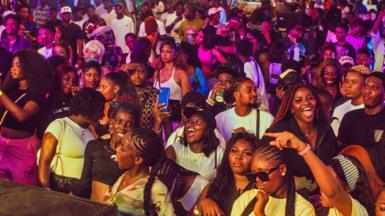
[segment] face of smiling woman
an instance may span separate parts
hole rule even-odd
[[[301,121],[305,123],[311,123],[313,120],[315,116],[317,103],[315,97],[311,91],[307,88],[305,87],[301,87],[295,92],[294,97],[291,104],[291,111],[296,119],[297,121]]]

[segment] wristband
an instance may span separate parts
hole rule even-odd
[[[0,97],[4,95],[4,94],[2,90],[0,90]]]
[[[311,151],[311,146],[308,144],[306,144],[306,147],[300,152],[298,152],[299,155],[303,157],[310,149]]]
[[[206,103],[210,105],[210,106],[214,106],[215,102],[215,100],[214,102],[211,98],[207,98]]]

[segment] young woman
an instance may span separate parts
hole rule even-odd
[[[302,140],[310,144],[319,158],[326,163],[337,154],[336,149],[337,145],[336,138],[332,129],[328,122],[324,118],[324,113],[322,105],[318,96],[312,88],[304,84],[300,84],[291,88],[285,96],[277,113],[271,127],[266,131],[273,132],[285,130],[292,132]],[[306,166],[303,158],[299,156],[292,150],[285,150],[285,156],[288,160],[288,165],[292,171],[296,181],[297,191],[300,191],[302,195],[309,196],[308,192],[313,192],[316,188],[313,183],[313,176],[309,169]],[[270,142],[271,138],[264,136],[262,139],[262,143],[266,144]]]
[[[250,166],[253,154],[254,151],[257,145],[255,136],[245,132],[240,133],[236,133],[230,140],[227,145],[221,164],[218,169],[218,173],[210,185],[206,186],[205,190],[201,193],[199,201],[197,205],[197,210],[205,215],[209,215],[212,212],[216,212],[217,215],[230,215],[232,206],[234,202],[243,192],[251,189],[253,184],[248,181],[246,174],[250,172]]]
[[[45,100],[50,90],[50,85],[52,82],[52,73],[45,58],[33,50],[24,50],[16,53],[12,61],[12,66],[4,83],[0,91],[1,118],[0,141],[0,178],[6,178],[22,184],[38,185],[37,178],[36,155],[39,145],[39,141],[35,133],[40,126],[42,114],[46,104]]]
[[[104,112],[105,113],[103,119],[100,120],[96,126],[95,131],[98,136],[102,136],[108,133],[108,126],[110,118],[109,119],[111,109],[116,107],[120,102],[127,102],[131,103],[136,104],[137,100],[136,99],[135,91],[132,86],[128,81],[127,75],[123,73],[109,73],[101,78],[100,85],[98,90],[104,97],[106,101]]]
[[[61,40],[57,41],[56,40],[52,49],[52,55],[55,56],[61,56],[65,58],[69,63],[70,63],[74,62],[72,60],[73,56],[71,47],[65,41]]]
[[[162,68],[154,73],[153,79],[155,88],[167,87],[171,89],[170,96],[170,100],[175,101],[180,103],[182,96],[191,90],[191,85],[189,81],[188,75],[184,69],[184,65],[181,61],[180,51],[179,45],[173,39],[169,39],[164,41],[160,48],[161,52],[160,56],[162,63]]]
[[[309,145],[302,141],[290,132],[284,131],[285,132],[273,133],[266,133],[266,135],[275,138],[270,144],[276,146],[281,149],[289,148],[298,153],[305,161],[308,166],[311,170],[320,189],[321,195],[321,202],[323,206],[330,208],[327,214],[329,216],[348,216],[355,215],[366,216],[374,210],[374,199],[372,195],[366,175],[360,164],[355,158],[343,155],[339,155],[332,160],[331,165],[327,166],[320,160]]]
[[[245,215],[268,216],[272,215],[293,216],[316,216],[313,207],[309,202],[296,192],[294,178],[283,152],[274,146],[266,145],[261,145],[256,148],[251,163],[251,171],[248,175],[249,180],[256,185],[257,189],[253,189],[245,192],[236,200],[232,208],[231,214],[232,216]]]
[[[153,79],[154,81],[154,87],[158,89],[165,87],[170,89],[170,94],[169,101],[170,99],[169,107],[171,111],[171,120],[175,123],[179,123],[181,116],[181,107],[180,105],[182,97],[188,92],[191,91],[191,86],[188,75],[184,69],[184,65],[180,63],[179,45],[172,39],[168,39],[162,44],[160,48],[161,52],[160,56],[162,64],[162,68],[154,73]],[[167,128],[166,126],[165,131],[166,139],[171,133],[172,128]]]
[[[208,81],[210,79],[215,77],[215,74],[213,74],[214,65],[219,62],[220,64],[224,64],[228,62],[227,61],[219,51],[215,48],[215,44],[216,30],[215,28],[211,26],[207,26],[198,33],[195,40],[197,45],[198,45],[198,56],[202,66],[202,69],[203,73]]]
[[[209,90],[208,85],[204,76],[201,69],[201,65],[199,60],[198,58],[197,51],[196,47],[186,42],[182,42],[181,45],[182,58],[183,60],[186,64],[186,71],[189,77],[190,82],[192,87],[192,90],[197,92],[205,96],[207,96],[209,92]]]
[[[224,150],[220,147],[218,138],[215,135],[214,130],[216,127],[216,122],[214,116],[207,110],[200,111],[196,109],[185,109],[184,114],[189,120],[186,122],[184,130],[184,140],[181,142],[177,141],[169,147],[166,150],[167,157],[176,161],[176,163],[190,171],[196,172],[206,179],[211,180],[215,177],[217,168],[220,164],[224,153]]]
[[[323,82],[324,88],[324,89],[331,93],[333,97],[333,101],[335,102],[337,100],[342,97],[340,92],[339,89],[339,84],[341,73],[341,69],[339,63],[334,60],[329,59],[320,64],[321,78]]]
[[[81,179],[80,183],[75,186],[72,190],[72,193],[76,195],[85,197],[95,201],[103,201],[105,191],[115,182],[122,173],[118,166],[113,159],[116,153],[117,146],[120,145],[121,137],[122,136],[133,128],[138,126],[140,111],[133,105],[126,103],[122,103],[115,107],[110,116],[111,120],[109,124],[109,128],[110,135],[90,141],[87,145],[84,155],[84,162]]]
[[[102,74],[102,69],[99,63],[95,61],[92,61],[85,63],[82,69],[82,77],[83,87],[84,87],[96,90],[99,86]]]
[[[84,151],[87,143],[95,138],[94,137],[89,127],[90,125],[94,124],[103,116],[103,112],[105,101],[104,97],[100,93],[88,88],[84,88],[77,92],[70,102],[70,116],[54,120],[47,128],[42,141],[41,153],[39,160],[39,181],[41,186],[45,188],[67,193],[71,191],[71,187],[79,181],[82,173],[84,158]]]
[[[55,74],[55,86],[54,91],[51,98],[51,103],[50,116],[49,123],[58,118],[66,117],[69,113],[69,104],[75,92],[79,90],[79,79],[76,72],[76,68],[68,64],[64,64],[57,67]]]
[[[162,182],[155,178],[156,172],[150,172],[150,167],[154,168],[165,156],[162,140],[152,131],[148,129],[133,129],[122,138],[121,143],[117,148],[117,156],[116,160],[120,169],[127,170],[119,178],[113,186],[107,192],[105,198],[106,203],[117,205],[120,213],[134,215],[150,215],[154,214],[163,215],[175,215],[173,206],[167,188]]]

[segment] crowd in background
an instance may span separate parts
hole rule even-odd
[[[12,0],[1,0],[0,13],[0,178],[85,198],[117,207],[121,215],[195,215],[214,216],[229,215],[306,216],[315,215],[346,216],[385,215],[385,82],[384,65],[385,43],[385,2],[364,3],[360,0],[325,0],[275,1],[263,0],[257,4],[220,0],[90,0]]]

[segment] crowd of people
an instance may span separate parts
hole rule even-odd
[[[0,3],[0,178],[117,206],[120,215],[193,215],[216,216],[228,215],[307,216],[315,215],[342,216],[385,216],[385,76],[384,72],[385,36],[385,2],[373,2],[369,10],[362,0],[306,0],[302,1],[262,0],[257,8],[235,1],[213,0],[127,0],[123,1],[101,0],[54,1],[6,0]]]

